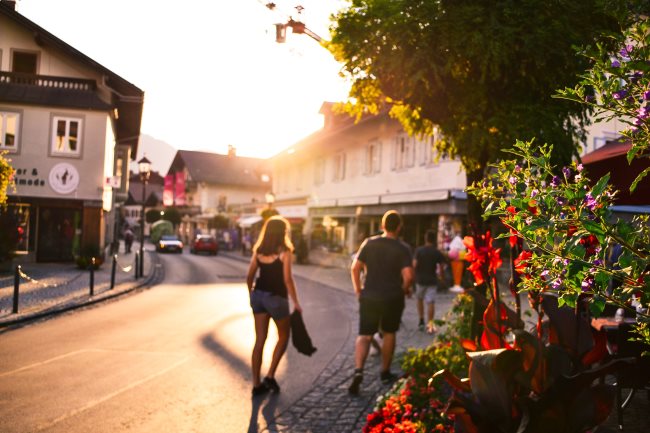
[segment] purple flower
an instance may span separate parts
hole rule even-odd
[[[570,177],[572,172],[570,168],[569,167],[565,167],[562,169],[563,175],[564,173],[565,178],[569,178]]]
[[[516,166],[515,164],[514,171],[517,173],[521,172],[521,168],[522,169],[520,165],[519,167],[518,163]]]
[[[628,94],[627,90],[623,89],[620,90],[612,93],[612,95],[615,100],[619,100],[624,99],[627,95]]]
[[[647,101],[650,100],[650,90],[643,92],[643,100]]]
[[[597,203],[596,199],[592,196],[591,192],[590,192],[586,194],[584,201],[586,207],[589,208],[593,212],[597,205]]]
[[[586,103],[594,103],[596,99],[595,96],[591,95],[586,95],[584,99]]]
[[[567,204],[567,200],[563,197],[557,197],[557,203],[561,206],[563,206]]]
[[[560,186],[561,182],[560,178],[557,176],[553,176],[553,177],[551,181],[551,186],[556,187]]]
[[[618,59],[612,59],[611,62],[611,66],[614,68],[618,68],[620,67],[620,63]]]
[[[560,278],[556,278],[551,284],[551,287],[554,289],[558,289],[562,286],[563,282],[564,281]]]
[[[583,168],[583,164],[581,163],[577,165],[577,170],[578,172],[582,172]]]
[[[593,263],[594,265],[598,266],[602,266],[604,262],[603,261],[602,259],[595,259]]]
[[[620,55],[624,57],[629,57],[633,50],[633,45],[629,44],[619,50]]]
[[[594,279],[593,275],[588,275],[582,282],[581,287],[583,292],[588,291],[589,291],[593,288],[594,284]]]
[[[530,197],[533,198],[537,196],[539,192],[537,189],[533,189],[531,192]]]
[[[508,178],[508,182],[512,185],[515,185],[517,182],[517,178],[513,176],[512,176]]]

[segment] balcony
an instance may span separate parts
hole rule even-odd
[[[112,106],[101,99],[97,91],[96,80],[20,73],[0,71],[0,101],[32,105],[41,105],[74,108],[108,110]]]

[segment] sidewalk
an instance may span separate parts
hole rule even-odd
[[[150,245],[145,245],[143,277],[135,280],[135,253],[139,248],[139,244],[134,242],[133,253],[125,254],[122,245],[117,257],[114,287],[110,289],[112,266],[112,258],[109,256],[99,269],[94,271],[94,285],[93,296],[90,295],[90,271],[81,269],[72,263],[29,263],[21,264],[21,269],[24,276],[20,278],[18,304],[18,314],[13,314],[15,272],[0,274],[0,330],[34,320],[107,300],[153,284],[158,275],[157,255],[148,252],[154,248]]]
[[[276,417],[273,423],[260,431],[271,433],[335,433],[360,432],[365,424],[367,415],[373,410],[378,397],[389,390],[390,386],[382,384],[379,378],[380,364],[378,355],[369,355],[365,368],[364,378],[359,396],[350,396],[347,390],[352,378],[354,367],[354,344],[357,335],[356,326],[358,315],[358,306],[353,300],[354,295],[349,270],[334,265],[330,267],[294,264],[293,269],[297,284],[300,288],[300,278],[310,280],[342,292],[346,296],[350,296],[350,316],[353,322],[353,332],[348,337],[341,350],[318,377],[309,391]],[[396,354],[392,369],[395,373],[400,373],[399,355],[410,348],[426,348],[433,342],[434,336],[418,330],[418,318],[415,298],[407,299],[400,329],[397,334]],[[440,319],[448,312],[457,294],[446,292],[437,295],[435,318]],[[239,252],[219,252],[224,256],[234,259],[248,262],[251,258],[242,256]]]

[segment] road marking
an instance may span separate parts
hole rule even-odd
[[[2,373],[0,373],[0,377],[7,376],[19,372],[51,363],[70,356],[76,355],[80,353],[88,352],[90,349],[83,349],[64,354],[47,360],[28,365],[17,369]]]
[[[0,377],[6,376],[48,364],[65,358],[83,353],[87,353],[92,352],[96,353],[103,352],[118,352],[148,354],[178,354],[178,352],[154,351],[142,351],[123,349],[98,349],[100,348],[90,349],[86,348],[64,354],[39,362],[35,363],[2,373],[0,373]]]
[[[151,380],[163,375],[188,361],[192,357],[188,356],[158,372],[141,379],[119,389],[99,399],[90,402],[81,407],[71,411],[47,423],[39,425],[35,431],[41,431],[49,428],[69,418],[77,415],[100,404],[109,400],[124,392],[128,391],[141,385]]]

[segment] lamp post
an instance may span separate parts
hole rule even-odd
[[[141,219],[140,242],[140,250],[139,271],[139,275],[142,276],[143,274],[144,252],[144,240],[145,218],[146,186],[150,177],[151,163],[147,158],[143,156],[138,162],[139,173],[140,179],[142,183],[142,204]]]

